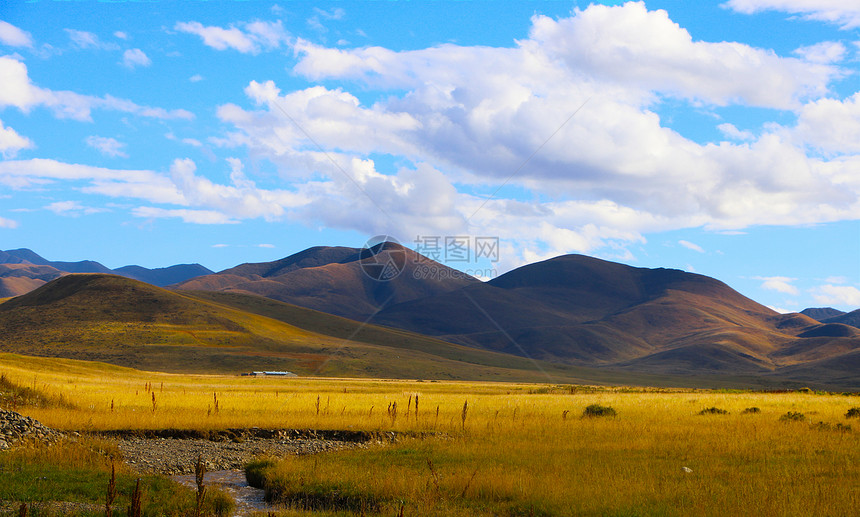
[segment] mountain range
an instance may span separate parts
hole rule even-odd
[[[315,247],[274,262],[246,264],[172,284],[172,296],[242,312],[244,318],[267,318],[329,338],[378,346],[380,338],[390,346],[418,353],[452,347],[461,354],[468,349],[475,374],[499,367],[498,357],[510,358],[519,376],[527,364],[566,378],[607,379],[649,379],[648,383],[699,385],[703,383],[750,386],[800,384],[860,390],[860,329],[855,327],[860,310],[849,313],[824,308],[806,310],[807,314],[779,314],[741,295],[717,279],[678,270],[637,268],[581,255],[567,255],[525,266],[484,283],[390,242],[369,250],[338,247]],[[445,377],[444,371],[457,371],[456,378],[468,378],[449,353],[445,367],[435,362],[440,356],[431,353],[422,377]],[[22,328],[19,316],[8,315],[10,310],[22,311],[24,295],[0,305],[0,329]],[[63,278],[38,289],[40,299],[56,299],[52,292]],[[28,334],[27,340],[47,346],[58,338]],[[117,305],[129,304],[131,314],[147,305],[127,297]],[[271,350],[292,346],[288,337],[266,346]],[[66,305],[61,321],[75,320],[73,305]],[[337,368],[355,375],[357,370],[346,361]],[[325,356],[324,338],[312,348]],[[395,371],[417,371],[396,361]],[[389,371],[377,365],[359,372]],[[0,340],[0,349],[12,351],[13,346]],[[228,325],[217,332],[241,332]],[[23,263],[8,268],[37,268]],[[206,335],[201,329],[191,331],[192,336]],[[54,309],[53,301],[38,307]],[[248,325],[238,325],[253,334]]]
[[[197,276],[211,274],[212,271],[199,264],[183,264],[162,268],[150,269],[134,265],[126,266],[113,270],[97,262],[89,260],[74,262],[49,261],[31,250],[24,248],[14,250],[0,251],[0,298],[17,296],[28,292],[50,281],[70,273],[97,273],[116,274],[162,287],[181,282]]]

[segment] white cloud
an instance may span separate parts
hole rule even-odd
[[[228,104],[218,107],[218,117],[234,129],[209,141],[225,148],[245,147],[250,155],[271,161],[281,175],[309,200],[304,209],[292,212],[296,218],[369,233],[415,234],[416,228],[439,234],[456,229],[502,236],[526,251],[510,255],[511,262],[575,251],[629,255],[624,246],[644,241],[644,232],[696,227],[729,232],[759,224],[795,225],[860,218],[860,157],[844,156],[835,161],[809,155],[801,128],[765,124],[761,135],[739,129],[728,120],[718,127],[732,142],[699,144],[664,126],[656,112],[667,95],[692,104],[737,104],[803,110],[807,97],[826,94],[830,80],[841,75],[841,69],[738,44],[698,42],[661,12],[648,12],[640,2],[617,7],[592,6],[560,21],[535,16],[529,38],[513,48],[463,47],[448,44],[400,53],[379,47],[348,49],[327,48],[298,39],[293,46],[299,59],[293,71],[313,81],[343,80],[385,93],[373,105],[365,105],[349,91],[318,86],[284,93],[273,81],[251,82],[244,91],[257,109]],[[541,202],[483,198],[461,193],[464,185],[485,196],[510,177],[510,185],[547,198]],[[368,156],[374,153],[393,155],[414,165],[382,173]],[[415,196],[419,176],[435,185]],[[630,24],[643,27],[642,32],[625,29]],[[431,207],[432,218],[420,216]]]
[[[848,279],[846,277],[838,276],[830,276],[832,277],[827,277],[824,281],[828,284],[843,284],[848,283]]]
[[[860,153],[860,91],[847,99],[841,100],[830,98],[823,98],[807,104],[799,111],[797,128],[795,134],[800,141],[828,153],[845,154],[849,153],[853,154]]]
[[[755,140],[755,136],[752,132],[745,130],[739,130],[737,127],[730,123],[724,123],[717,126],[717,129],[727,137],[734,140],[743,141],[751,141]]]
[[[88,96],[69,91],[57,91],[41,88],[33,84],[29,78],[26,64],[9,56],[0,56],[0,81],[4,86],[0,91],[0,107],[14,106],[26,113],[36,106],[44,106],[51,109],[57,118],[68,118],[83,121],[90,121],[92,109],[101,109],[125,112],[144,117],[163,119],[193,119],[193,114],[184,109],[167,110],[163,108],[142,106],[131,101],[107,95],[103,97]]]
[[[135,48],[126,50],[123,54],[122,65],[130,69],[133,69],[138,66],[147,67],[151,65],[151,60],[142,50]]]
[[[44,207],[46,209],[53,212],[58,215],[72,217],[77,217],[81,215],[89,215],[106,211],[106,209],[84,206],[76,201],[62,201],[52,203]]]
[[[5,21],[0,20],[0,43],[10,46],[17,47],[32,47],[33,43],[31,35],[27,32]]]
[[[19,134],[12,127],[4,127],[3,121],[0,119],[0,154],[5,159],[14,158],[19,150],[33,148],[34,144],[30,139]]]
[[[322,32],[328,31],[321,21],[322,20],[340,20],[344,18],[346,13],[344,9],[340,8],[334,8],[327,10],[315,7],[314,10],[315,15],[307,19],[307,24],[313,29]]]
[[[807,61],[815,63],[827,64],[839,62],[843,60],[847,51],[845,47],[841,42],[825,41],[813,45],[799,48],[793,52]]]
[[[695,251],[699,253],[705,253],[705,250],[700,246],[694,243],[684,240],[679,240],[678,243],[679,244],[684,247],[691,250]]]
[[[115,31],[113,34],[116,38],[124,40],[128,39],[128,34],[122,31]]]
[[[210,246],[213,248],[226,248],[231,246],[227,244],[226,244],[217,244]]]
[[[199,74],[192,75],[189,79],[190,82],[198,82],[204,80],[204,78],[203,76]]]
[[[13,220],[0,217],[0,228],[13,229],[17,228],[19,226],[18,222]]]
[[[827,284],[817,287],[811,291],[816,302],[823,305],[836,306],[860,307],[860,289],[853,286]]]
[[[68,35],[74,46],[79,49],[119,50],[119,46],[114,43],[101,41],[97,35],[90,32],[66,28],[65,31]]]
[[[129,157],[124,151],[126,144],[118,141],[114,138],[95,136],[90,136],[85,139],[87,145],[99,151],[102,155],[110,157]]]
[[[204,44],[217,50],[233,49],[242,53],[257,54],[263,49],[268,50],[276,49],[288,41],[288,36],[282,25],[281,21],[273,22],[256,21],[248,23],[241,23],[238,27],[232,24],[227,28],[212,26],[205,26],[198,22],[178,22],[173,28],[178,31],[196,35],[202,38]]]
[[[791,283],[797,280],[794,278],[784,277],[778,276],[774,276],[772,277],[754,277],[754,279],[763,281],[760,288],[779,292],[795,296],[799,294],[799,290]]]
[[[792,107],[810,92],[826,92],[829,74],[817,65],[742,46],[734,48],[741,61],[732,73],[719,67],[723,47],[693,41],[663,13],[648,13],[642,4],[632,3],[616,8],[593,6],[569,19],[553,20],[536,17],[531,39],[512,49],[443,45],[429,49],[399,52],[377,47],[347,50],[324,48],[299,40],[294,47],[300,58],[294,70],[312,80],[354,80],[372,88],[408,91],[366,107],[347,91],[315,87],[282,95],[274,82],[248,84],[247,96],[268,110],[247,111],[235,105],[220,106],[218,116],[238,129],[216,142],[225,146],[246,146],[256,155],[269,157],[286,177],[315,175],[296,155],[315,147],[304,132],[325,149],[338,149],[347,154],[382,153],[437,164],[453,182],[477,185],[497,185],[527,161],[511,183],[552,197],[597,198],[669,221],[665,227],[706,227],[717,230],[733,230],[756,224],[798,224],[855,218],[860,211],[860,185],[854,173],[859,164],[849,161],[829,162],[807,156],[793,129],[774,126],[758,137],[726,123],[721,130],[748,143],[698,144],[665,127],[650,107],[659,101],[654,92],[684,91],[692,99]],[[567,63],[572,45],[561,44],[594,33],[602,34],[611,59],[621,60],[621,49],[631,49],[619,70],[654,60],[673,72],[656,76],[612,76],[597,59]],[[669,31],[668,43],[655,41],[648,29],[642,37],[648,57],[629,39],[638,33],[613,26],[626,20]],[[757,100],[745,94],[760,95],[763,75],[771,73],[782,94]],[[679,55],[688,51],[716,66],[717,73],[703,65],[691,69]]]
[[[860,6],[856,2],[843,0],[729,0],[723,5],[738,12],[746,14],[753,14],[770,10],[802,15],[807,19],[827,22],[837,25],[846,30],[860,27]]]
[[[272,249],[270,248],[275,248],[275,245],[271,244],[258,244],[257,247],[262,248],[267,248]]]
[[[341,8],[333,8],[329,10],[326,10],[316,7],[312,10],[318,15],[328,20],[339,20],[344,18],[346,14],[345,10]]]
[[[572,17],[558,20],[543,16],[535,16],[530,34],[530,43],[539,45],[550,54],[562,59],[574,69],[587,71],[597,77],[630,85],[638,84],[649,90],[716,105],[726,105],[737,101],[756,106],[782,108],[796,106],[801,98],[825,93],[828,80],[839,72],[835,68],[777,56],[773,51],[754,48],[742,43],[693,41],[690,33],[671,20],[665,10],[648,11],[644,2],[630,2],[616,7],[593,5]]]
[[[775,306],[767,305],[767,307],[774,311],[779,313],[782,314],[788,314],[796,312],[796,311]]]
[[[183,222],[194,224],[234,224],[238,222],[226,215],[216,211],[206,210],[176,209],[167,209],[155,207],[139,207],[132,211],[133,215],[137,217],[150,219],[169,218],[178,218],[183,220]]]

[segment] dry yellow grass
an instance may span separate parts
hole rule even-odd
[[[860,421],[844,417],[849,408],[860,406],[858,395],[799,393],[734,393],[688,390],[640,390],[524,384],[391,381],[355,379],[251,378],[150,373],[91,363],[0,355],[0,371],[16,382],[75,403],[78,409],[34,408],[24,411],[47,425],[62,429],[88,430],[163,428],[204,429],[246,427],[434,431],[439,436],[421,439],[403,438],[399,444],[314,457],[282,459],[267,475],[287,493],[343,495],[329,504],[349,509],[349,501],[363,501],[384,514],[395,515],[403,504],[405,515],[620,515],[856,515],[860,502]],[[618,417],[581,418],[584,408],[593,403],[615,408]],[[698,415],[701,410],[712,406],[729,411],[727,415]],[[804,413],[806,421],[780,421],[786,412]],[[749,407],[761,408],[757,413],[742,413]]]

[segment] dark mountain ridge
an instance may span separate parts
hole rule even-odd
[[[181,282],[198,276],[212,273],[212,271],[199,264],[183,264],[162,268],[150,269],[134,265],[126,266],[112,270],[98,262],[87,260],[74,262],[58,261],[50,261],[29,249],[22,248],[13,250],[0,251],[0,267],[14,264],[40,266],[42,268],[18,268],[14,275],[3,275],[3,271],[8,272],[11,268],[0,269],[0,296],[17,296],[28,292],[66,273],[93,273],[116,274],[162,287]],[[2,280],[2,277],[16,277],[16,280]]]

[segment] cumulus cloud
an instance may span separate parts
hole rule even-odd
[[[813,108],[826,97],[829,81],[844,74],[835,64],[837,45],[808,48],[797,57],[780,57],[771,51],[740,44],[695,41],[663,11],[648,11],[641,2],[616,7],[592,6],[560,20],[536,16],[529,37],[512,48],[468,47],[446,44],[430,48],[398,52],[380,47],[349,49],[329,48],[298,39],[292,46],[299,59],[293,71],[315,82],[338,80],[383,93],[375,104],[365,105],[347,89],[318,86],[284,93],[274,81],[250,82],[245,91],[254,109],[228,103],[217,108],[218,118],[234,128],[210,142],[225,148],[245,147],[252,156],[271,160],[280,174],[311,200],[300,217],[369,233],[409,229],[410,224],[439,233],[454,228],[501,236],[528,249],[518,257],[603,250],[625,258],[627,245],[643,241],[646,232],[703,226],[716,231],[733,231],[757,224],[793,225],[852,219],[860,216],[860,157],[841,155],[838,160],[807,154],[827,116],[816,117]],[[766,124],[758,135],[726,121],[717,126],[730,142],[698,143],[665,126],[656,112],[667,96],[695,106],[732,104],[796,110],[802,121],[795,127]],[[492,199],[462,192],[488,192],[510,179],[509,184],[545,198],[541,202]],[[411,196],[419,174],[437,183],[423,197],[439,196],[434,219],[418,216],[428,206]],[[415,165],[381,173],[368,157],[376,153],[400,157]],[[835,101],[848,129],[853,121],[850,102]],[[859,142],[846,131],[844,150]]]
[[[801,15],[808,19],[830,23],[837,25],[841,28],[846,30],[860,27],[860,6],[853,2],[842,0],[728,0],[724,6],[744,14],[753,14],[769,10]]]
[[[0,217],[0,228],[13,229],[18,227],[18,222],[13,220]]]
[[[163,119],[192,119],[194,114],[182,109],[168,110],[157,107],[142,106],[128,100],[107,95],[100,97],[84,95],[69,91],[56,91],[42,88],[33,84],[29,77],[26,65],[21,61],[9,56],[0,56],[0,81],[4,86],[0,91],[0,108],[10,106],[16,107],[26,113],[36,106],[43,106],[52,110],[57,118],[66,118],[90,122],[92,110],[97,109],[111,110],[129,113],[144,117]]]
[[[794,278],[777,276],[773,276],[771,277],[754,277],[754,279],[763,281],[761,288],[795,296],[799,294],[799,289],[791,284],[798,279]]]
[[[129,157],[124,151],[126,144],[118,141],[114,138],[95,136],[88,136],[85,141],[87,145],[99,151],[102,155],[110,157]]]
[[[205,26],[199,22],[192,21],[190,22],[179,22],[174,26],[174,30],[199,36],[205,45],[218,50],[232,49],[246,54],[257,54],[263,50],[275,50],[288,41],[288,36],[282,25],[281,21],[273,22],[256,21],[236,24],[232,24],[226,28],[215,26]]]
[[[811,291],[816,302],[824,305],[837,306],[860,307],[860,291],[857,287],[846,285],[835,285],[827,284],[815,288]]]
[[[0,153],[4,159],[13,158],[17,155],[17,152],[23,149],[33,148],[34,144],[30,139],[19,134],[12,127],[4,127],[3,121],[0,119]]]
[[[592,5],[587,10],[577,10],[574,17],[558,20],[543,16],[535,16],[529,43],[536,44],[577,70],[585,70],[597,77],[630,85],[638,84],[649,90],[717,105],[725,105],[739,101],[749,105],[783,109],[797,105],[800,99],[825,93],[828,79],[839,72],[834,68],[777,56],[773,51],[755,48],[739,43],[694,41],[688,32],[670,19],[666,10],[648,11],[644,2],[630,2],[616,7]]]
[[[133,69],[140,66],[147,67],[151,65],[151,60],[142,50],[135,48],[126,50],[123,54],[122,65],[130,69]]]
[[[853,154],[860,153],[860,91],[852,96],[843,100],[831,98],[824,98],[808,103],[799,112],[796,136],[802,142],[827,153],[840,154]]]
[[[31,35],[27,32],[5,21],[0,20],[0,43],[10,46],[17,47],[32,47],[33,43]]]

